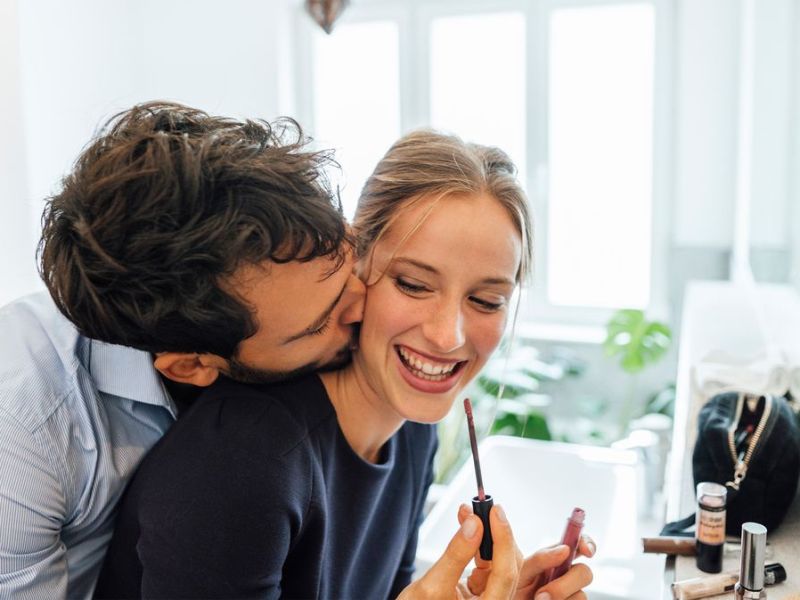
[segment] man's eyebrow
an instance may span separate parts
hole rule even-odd
[[[408,257],[400,257],[393,259],[392,263],[397,263],[408,264],[438,276],[439,271],[431,265]],[[481,283],[491,285],[495,284],[515,286],[517,284],[513,279],[505,277],[488,277],[481,280]]]
[[[328,320],[338,304],[341,300],[347,286],[347,280],[337,296],[334,300],[312,324],[300,332],[292,335],[285,339],[280,345],[285,345],[311,334],[322,327]]]

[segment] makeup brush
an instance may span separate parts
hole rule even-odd
[[[493,547],[491,533],[489,515],[494,502],[490,495],[485,494],[482,478],[476,437],[471,404],[468,398],[464,400],[464,407],[466,414],[478,490],[478,495],[472,498],[473,511],[481,520],[483,524],[483,535],[480,547],[480,557],[485,560],[491,560]]]

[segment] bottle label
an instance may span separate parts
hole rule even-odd
[[[698,507],[696,521],[696,537],[698,541],[706,544],[715,545],[723,544],[725,539],[725,521],[726,513],[724,507],[706,507],[700,504]]]

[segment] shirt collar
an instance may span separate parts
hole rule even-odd
[[[87,340],[89,353],[89,370],[98,390],[104,393],[130,399],[137,402],[164,407],[175,416],[176,412],[175,404],[163,385],[153,363],[153,356],[148,352],[124,346],[105,343],[95,340]]]

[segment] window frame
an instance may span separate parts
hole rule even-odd
[[[651,317],[663,320],[669,318],[668,289],[668,254],[671,236],[671,219],[670,200],[673,196],[674,96],[675,9],[673,0],[363,0],[347,8],[338,23],[360,23],[378,20],[391,20],[399,26],[400,126],[403,132],[430,124],[430,27],[433,20],[442,17],[514,11],[524,13],[526,29],[526,128],[525,139],[526,147],[525,184],[535,221],[535,257],[546,255],[547,244],[548,202],[547,194],[549,21],[551,12],[559,9],[622,4],[648,4],[653,6],[655,15],[653,120],[651,256],[650,300],[646,310]],[[564,324],[593,327],[602,327],[616,309],[553,305],[547,299],[547,261],[534,259],[534,278],[522,293],[519,314],[523,332],[530,330],[529,323]],[[295,113],[302,124],[310,131],[314,130],[312,91],[313,71],[312,35],[316,25],[311,22],[300,3],[297,7],[293,53],[295,66],[293,86]]]
[[[548,136],[549,18],[553,10],[591,6],[634,4],[651,4],[655,12],[653,123],[653,145],[652,200],[649,304],[645,309],[652,317],[664,320],[669,317],[668,302],[668,253],[671,228],[671,213],[669,209],[672,181],[673,84],[672,59],[674,20],[671,1],[663,0],[537,0],[531,31],[538,46],[529,58],[533,63],[528,74],[533,80],[529,96],[542,110],[529,112],[528,163],[529,173],[528,192],[537,226],[535,230],[535,256],[543,256],[547,253],[549,200],[548,195]],[[551,304],[547,298],[547,260],[534,260],[534,276],[532,284],[526,291],[526,299],[520,307],[520,318],[524,321],[555,323],[571,323],[600,326],[607,322],[616,309],[584,306],[564,306]],[[658,90],[669,90],[668,94],[657,94]]]

